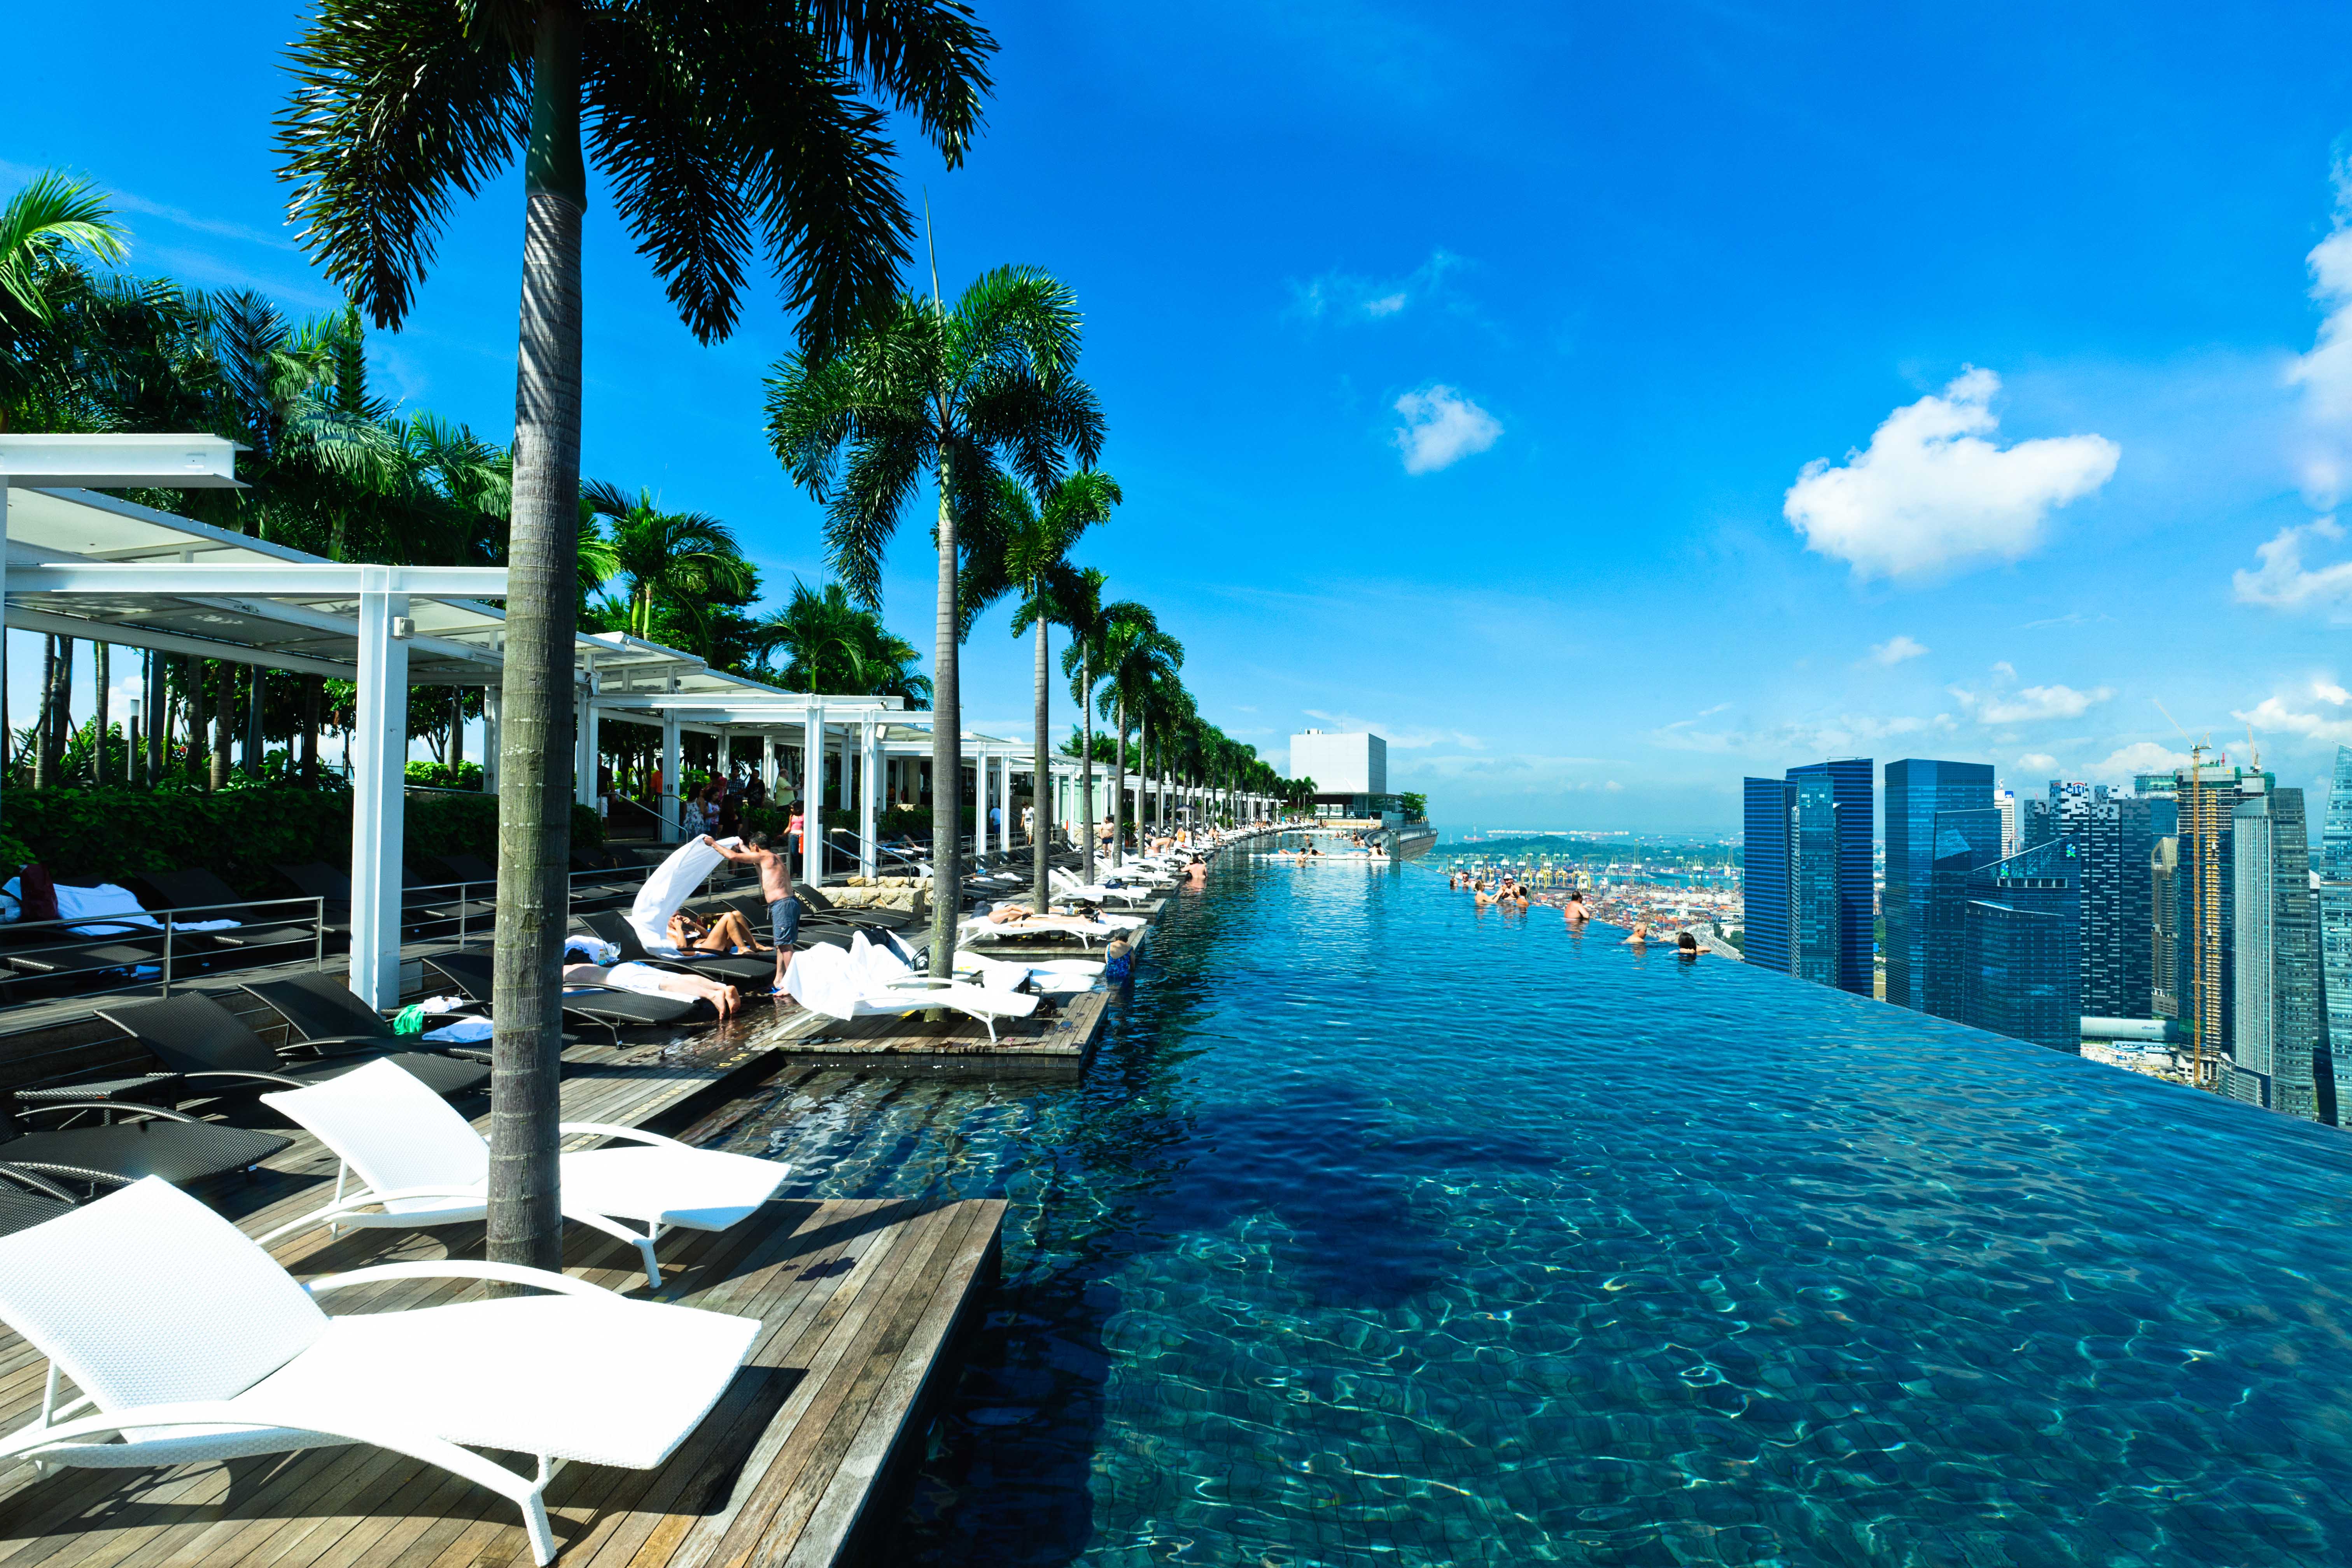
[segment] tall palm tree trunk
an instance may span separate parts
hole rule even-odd
[[[1090,652],[1082,654],[1081,666],[1082,695],[1080,700],[1083,728],[1081,746],[1081,808],[1084,815],[1081,836],[1083,862],[1082,874],[1084,882],[1091,886],[1096,879],[1096,835],[1097,826],[1092,792],[1093,779],[1092,716],[1094,709]]]
[[[520,298],[509,580],[502,678],[498,899],[494,952],[495,1016],[487,1253],[492,1260],[552,1269],[562,1264],[558,1193],[561,941],[566,923],[572,710],[582,366],[581,235],[586,192],[580,134],[579,15],[572,0],[541,0],[538,12],[530,144],[526,158],[526,221]]]
[[[110,772],[110,646],[103,640],[93,642],[94,695],[94,746],[91,784],[93,787],[105,787],[116,782]]]
[[[236,678],[236,666],[225,660],[221,662],[220,700],[215,706],[207,788],[216,791],[224,788],[228,781]]]
[[[1050,764],[1049,715],[1050,689],[1048,634],[1049,624],[1041,605],[1036,616],[1034,670],[1034,731],[1031,847],[1033,861],[1033,897],[1034,909],[1042,912],[1049,907],[1049,837]]]
[[[939,470],[940,501],[937,537],[937,577],[933,707],[933,877],[929,970],[934,978],[952,977],[954,942],[960,912],[961,786],[959,646],[956,632],[958,546],[948,458],[942,453]]]
[[[1112,794],[1112,825],[1114,829],[1111,842],[1110,865],[1115,870],[1122,864],[1126,822],[1127,727],[1124,692],[1120,692],[1116,699],[1115,717],[1117,728]]]

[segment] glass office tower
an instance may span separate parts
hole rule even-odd
[[[1783,973],[1790,972],[1790,786],[1782,780],[1751,777],[1744,780],[1743,902],[1744,906],[1743,955],[1747,963]]]
[[[1839,984],[1842,945],[1839,865],[1839,813],[1831,779],[1814,774],[1790,783],[1790,875],[1792,919],[1791,969],[1801,978],[1832,987]]]
[[[2319,1119],[2319,1058],[2325,1051],[2320,932],[2309,877],[2307,826],[2301,790],[2291,787],[2254,794],[2240,800],[2233,810],[2231,858],[2234,1017],[2230,1047],[2217,1068],[2217,1087],[2225,1094],[2304,1120]]]
[[[1966,907],[1971,897],[1969,879],[1973,873],[2005,858],[2010,822],[1997,807],[1937,813],[1937,834],[1925,917],[1924,959],[1917,972],[1921,1010],[1941,1017],[1959,1020]]]
[[[1988,764],[1927,759],[1902,759],[1885,764],[1884,837],[1885,858],[1883,916],[1885,927],[1885,1001],[1902,1006],[1927,1010],[1924,964],[1927,954],[1927,921],[1941,814],[1995,808],[1993,769]]]
[[[1873,867],[1875,829],[1874,763],[1869,758],[1846,758],[1790,769],[1787,775],[1791,783],[1816,776],[1830,781],[1836,818],[1839,949],[1836,985],[1866,997],[1874,993],[1874,908]]]
[[[2082,1005],[2084,1016],[2134,1019],[2151,1017],[2155,978],[2153,971],[2154,910],[2152,860],[2158,841],[2173,834],[2177,808],[2171,799],[2105,795],[2092,800],[2081,815],[2078,834],[2083,845],[2084,911]]]
[[[2077,840],[2063,837],[2037,845],[1969,874],[1969,898],[1963,907],[1960,974],[1960,1022],[2073,1054],[2080,1050],[2081,850]]]
[[[2344,1089],[2352,1084],[2352,746],[2338,746],[2324,820],[2315,895],[2322,952],[2323,996],[2330,1071],[2319,1085],[2322,1118],[2341,1124],[2352,1107],[2344,1104]]]

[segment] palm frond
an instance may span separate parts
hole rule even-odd
[[[455,6],[450,0],[320,0],[310,25],[291,53],[296,87],[276,121],[284,176],[297,186],[289,206],[305,247],[331,280],[380,327],[396,327],[406,318],[415,287],[425,279],[454,193],[474,195],[510,161],[520,140],[527,100],[528,50],[503,6]]]

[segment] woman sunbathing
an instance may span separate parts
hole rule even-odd
[[[679,973],[633,962],[608,966],[583,963],[565,965],[562,973],[565,984],[605,986],[644,994],[665,994],[709,1003],[721,1018],[732,1016],[743,1005],[740,989],[697,975]]]
[[[712,952],[766,952],[773,949],[760,942],[740,914],[733,910],[724,910],[713,923],[682,909],[671,917],[667,929],[671,943],[679,950]]]

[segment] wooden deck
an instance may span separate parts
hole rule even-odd
[[[1003,1203],[974,1200],[941,1205],[877,1201],[780,1201],[727,1233],[665,1237],[661,1300],[759,1317],[767,1325],[745,1370],[687,1444],[662,1468],[642,1472],[574,1465],[557,1477],[546,1500],[564,1563],[615,1568],[698,1568],[707,1563],[827,1564],[848,1560],[928,1423],[929,1405],[996,1271]],[[442,1472],[378,1449],[352,1447],[151,1471],[72,1469],[39,1479],[27,1465],[0,1476],[0,1568],[157,1568],[219,1564],[306,1568],[528,1563],[528,1546],[512,1504]],[[739,1028],[685,1050],[588,1046],[569,1053],[562,1108],[565,1119],[679,1127],[772,1073],[785,1058],[741,1037]],[[331,1190],[335,1161],[306,1134],[249,1181],[232,1180],[202,1194],[255,1235],[320,1205]],[[310,1232],[280,1244],[275,1255],[299,1276],[340,1271],[376,1261],[482,1256],[479,1224],[423,1231]],[[0,1330],[0,1428],[14,1428],[38,1410],[46,1364],[20,1340]],[[566,1228],[566,1268],[583,1279],[643,1293],[634,1250],[588,1230]],[[465,1299],[475,1287],[431,1280],[352,1293],[338,1310],[418,1307]]]
[[[845,1067],[891,1074],[991,1077],[1080,1073],[1091,1059],[1105,1029],[1111,994],[1099,990],[1070,996],[1055,1016],[996,1020],[995,1040],[979,1022],[952,1013],[940,1022],[931,1024],[917,1016],[843,1021],[804,1012],[790,1003],[777,1005],[771,1023],[755,1020],[745,1028],[746,1039],[792,1063]]]

